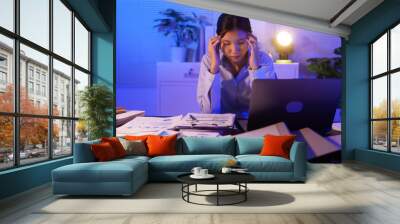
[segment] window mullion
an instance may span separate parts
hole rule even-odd
[[[20,111],[20,107],[19,103],[20,99],[20,48],[19,44],[20,44],[18,39],[14,39],[14,69],[13,67],[14,75],[14,112],[18,114]],[[13,136],[14,140],[14,166],[19,166],[20,162],[20,156],[19,152],[20,146],[19,148],[20,132],[19,128],[20,126],[20,121],[19,117],[14,116],[14,132]],[[14,0],[14,29],[18,36],[20,29],[19,16],[20,0]]]
[[[48,112],[50,117],[49,116],[48,125],[48,145],[49,159],[53,159],[53,121],[52,117],[53,115],[53,77],[53,59],[52,55],[49,55],[49,62],[48,81],[49,85],[48,86],[49,108]],[[49,48],[50,52],[53,52],[53,0],[49,0]]]
[[[387,108],[388,112],[387,113],[387,117],[390,118],[392,117],[391,114],[391,76],[390,72],[387,76]],[[390,69],[390,45],[390,28],[387,34],[387,71],[391,70]],[[392,144],[391,135],[391,121],[392,120],[388,119],[387,123],[388,147],[388,152],[391,152],[391,142]]]
[[[71,36],[72,34],[71,43],[72,48],[71,50],[72,62],[73,66],[71,68],[71,85],[72,97],[71,114],[72,112],[71,117],[75,118],[75,70],[75,19],[74,21],[75,16],[75,12],[73,11],[72,10],[71,21],[72,25],[72,29]],[[71,145],[72,155],[74,154],[75,136],[75,130],[76,122],[77,121],[73,120],[71,126],[72,126],[71,135]]]

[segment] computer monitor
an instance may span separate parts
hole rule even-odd
[[[334,118],[335,112],[340,100],[341,86],[340,80],[336,79],[298,79],[276,80],[256,79],[252,85],[252,92],[250,102],[249,117],[247,129],[249,131],[284,121],[290,130],[298,130],[302,128],[308,127],[324,136],[327,131],[331,130],[332,122]]]

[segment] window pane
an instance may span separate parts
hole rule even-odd
[[[373,99],[373,118],[387,118],[387,77],[385,76],[373,80],[372,87],[372,91],[373,91],[372,95]]]
[[[53,25],[53,51],[58,54],[72,61],[71,54],[71,50],[72,46],[71,42],[72,34],[72,23],[71,25],[72,12],[59,0],[53,0],[53,18],[54,16]]]
[[[72,154],[72,121],[70,120],[53,120],[53,132],[52,136],[53,140],[53,157],[58,157]]]
[[[400,118],[400,88],[399,90],[400,82],[400,72],[398,72],[396,73],[391,75],[391,116],[394,117]]]
[[[86,123],[82,120],[77,120],[79,121],[75,121],[75,143],[79,142],[83,142],[88,140],[88,132]]]
[[[0,35],[0,111],[5,112],[14,112],[14,88],[13,57],[13,40],[2,35]]]
[[[400,67],[400,24],[391,30],[391,69],[394,69]]]
[[[387,34],[385,34],[375,42],[372,46],[373,50],[372,54],[372,60],[373,74],[374,76],[382,73],[387,71]]]
[[[49,159],[48,146],[48,119],[39,118],[21,117],[20,120],[20,163],[25,164],[37,162],[43,160]]]
[[[20,31],[22,36],[39,45],[43,47],[48,49],[49,41],[49,0],[34,0],[36,1],[28,0],[20,0]]]
[[[89,75],[80,71],[80,70],[75,69],[75,117],[79,117],[81,113],[80,100],[80,95],[83,90],[89,85]]]
[[[80,22],[76,17],[75,20],[75,63],[79,65],[84,68],[89,70],[89,33],[86,29]]]
[[[44,115],[48,114],[48,106],[49,102],[48,91],[48,64],[49,58],[48,56],[22,44],[21,45],[20,74],[20,80],[21,84],[20,91],[20,107],[21,113],[30,114],[39,114]]]
[[[14,31],[14,25],[13,21],[14,13],[14,8],[13,4],[14,0],[1,0],[0,3],[0,26],[7,29],[11,31]]]
[[[373,121],[372,124],[372,133],[373,145],[373,149],[381,150],[383,151],[387,151],[387,121]]]
[[[14,163],[13,144],[13,118],[9,116],[0,116],[0,166],[0,170],[5,168],[12,167]]]
[[[400,120],[394,120],[392,121],[391,122],[391,142],[392,140],[391,147],[391,151],[393,152],[400,153]]]
[[[53,115],[61,116],[66,117],[72,117],[72,83],[71,66],[65,64],[55,59],[53,61],[53,93],[52,91],[53,97]]]

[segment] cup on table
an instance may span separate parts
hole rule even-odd
[[[200,176],[207,176],[208,174],[208,169],[201,169],[200,172]]]
[[[227,167],[222,167],[222,168],[221,172],[224,173],[229,173],[233,170],[231,168]]]
[[[200,173],[202,169],[202,167],[196,167],[192,168],[191,172],[195,175],[198,176],[202,174]]]

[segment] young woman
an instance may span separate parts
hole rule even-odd
[[[247,118],[252,82],[255,79],[260,78],[275,79],[276,77],[273,66],[273,61],[267,54],[258,50],[256,37],[252,35],[252,31],[249,19],[242,17],[226,14],[221,14],[217,23],[217,35],[213,37],[209,40],[207,54],[202,58],[197,89],[197,100],[203,113],[234,113],[239,117]]]

